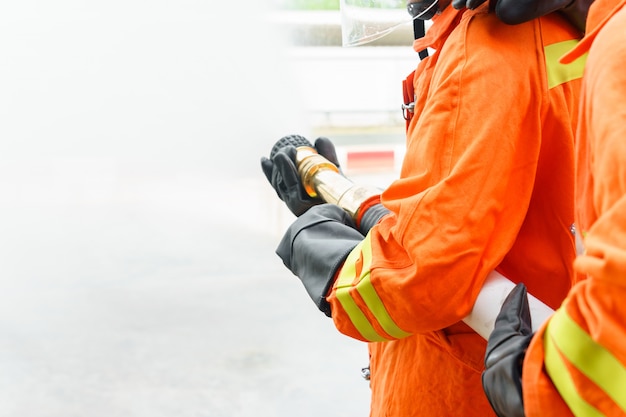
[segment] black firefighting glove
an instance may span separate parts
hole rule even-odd
[[[300,279],[309,295],[319,309],[327,315],[331,316],[330,305],[326,300],[326,296],[334,280],[336,273],[354,247],[363,240],[364,236],[356,230],[352,218],[339,206],[331,204],[323,204],[312,207],[298,218],[287,230],[278,247],[276,252],[285,265],[289,269]]]
[[[529,21],[533,19],[563,8],[577,0],[496,0],[495,5],[495,10],[497,15],[504,23],[511,24],[517,24]],[[452,4],[455,9],[461,9],[465,7],[471,10],[476,8],[487,0],[453,0]]]
[[[522,375],[522,366],[526,351],[533,336],[527,290],[524,284],[518,283],[506,298],[496,319],[494,329],[489,338],[485,358],[485,369],[482,375],[482,384],[487,397],[493,409],[499,417],[524,417],[521,379]]]
[[[573,0],[569,5],[561,9],[560,12],[579,30],[584,34],[586,30],[586,22],[589,10],[590,7],[594,0]]]
[[[263,172],[281,200],[285,202],[287,206],[294,215],[299,216],[315,205],[323,203],[323,199],[310,197],[305,190],[298,172],[296,164],[296,148],[290,145],[282,148],[270,159],[263,157],[261,159],[261,165]],[[334,145],[328,138],[322,137],[315,140],[314,146],[318,153],[327,159],[339,168],[339,164]]]
[[[496,0],[495,5],[495,12],[499,19],[505,23],[513,25],[523,23],[548,14],[552,12],[559,11],[579,30],[584,33],[586,19],[589,7],[594,0]],[[461,9],[465,7],[469,9],[475,9],[487,0],[452,0],[452,6],[456,9]]]
[[[452,7],[458,10],[465,8],[472,10],[476,8],[485,2],[487,0],[452,0]]]

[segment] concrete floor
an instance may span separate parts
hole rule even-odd
[[[137,187],[156,191],[133,201],[111,200],[99,203],[25,204],[2,205],[0,271],[0,416],[40,417],[189,416],[231,417],[318,416],[354,417],[367,415],[369,396],[368,384],[359,376],[360,367],[367,363],[366,346],[338,334],[330,320],[317,311],[296,278],[287,272],[273,252],[278,237],[270,230],[254,226],[246,207],[232,205],[230,210],[212,210],[213,201],[199,184],[218,192],[225,200],[236,199],[238,191],[252,185],[261,190],[267,185],[251,179],[212,186],[208,180],[191,185],[176,184],[177,199],[164,200],[170,186],[156,181]],[[272,210],[280,211],[271,199],[250,202],[260,208],[259,221]],[[265,192],[252,192],[254,200]]]

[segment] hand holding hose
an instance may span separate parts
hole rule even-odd
[[[284,146],[274,146],[269,158],[261,157],[261,164],[262,170],[279,197],[287,206],[294,215],[299,216],[315,205],[325,203],[319,196],[311,197],[304,187],[298,168],[296,157],[297,151],[296,146],[310,146],[309,141],[303,137],[298,135],[285,137]],[[328,138],[319,137],[313,146],[318,153],[338,168],[339,164],[334,145]]]

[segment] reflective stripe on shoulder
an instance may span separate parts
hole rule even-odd
[[[411,335],[400,329],[392,319],[372,284],[370,280],[370,272],[372,261],[372,252],[370,235],[368,234],[365,239],[354,248],[347,258],[341,270],[336,283],[336,297],[348,315],[352,323],[365,339],[372,342],[389,341],[389,337],[398,339]],[[351,292],[351,288],[356,288],[356,291],[364,302],[370,314],[386,334],[380,334],[353,298]]]
[[[548,88],[552,88],[572,80],[582,78],[586,62],[587,54],[585,54],[569,64],[563,64],[559,62],[560,58],[577,44],[578,40],[573,39],[544,46],[544,51],[546,62],[546,67],[548,83]]]
[[[604,391],[606,395],[612,399],[619,408],[626,412],[626,392],[624,388],[626,384],[626,368],[607,350],[596,342],[561,308],[553,316],[548,324],[547,333],[544,343],[545,347],[545,362],[547,371],[562,397],[572,411],[577,416],[602,416],[603,414],[589,403],[580,395],[568,373],[566,361],[572,365]]]

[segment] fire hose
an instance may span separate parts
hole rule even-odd
[[[357,218],[361,204],[372,197],[380,194],[380,189],[356,184],[342,174],[337,166],[319,154],[310,142],[301,136],[285,136],[274,145],[271,156],[284,146],[295,146],[297,150],[296,159],[299,174],[307,194],[312,197],[319,197],[325,202],[338,205],[346,211],[353,219]],[[493,330],[496,318],[506,297],[515,285],[512,281],[494,270],[488,274],[471,312],[463,321],[486,340]],[[528,298],[533,329],[534,332],[542,325],[553,312],[551,308],[529,293]]]

